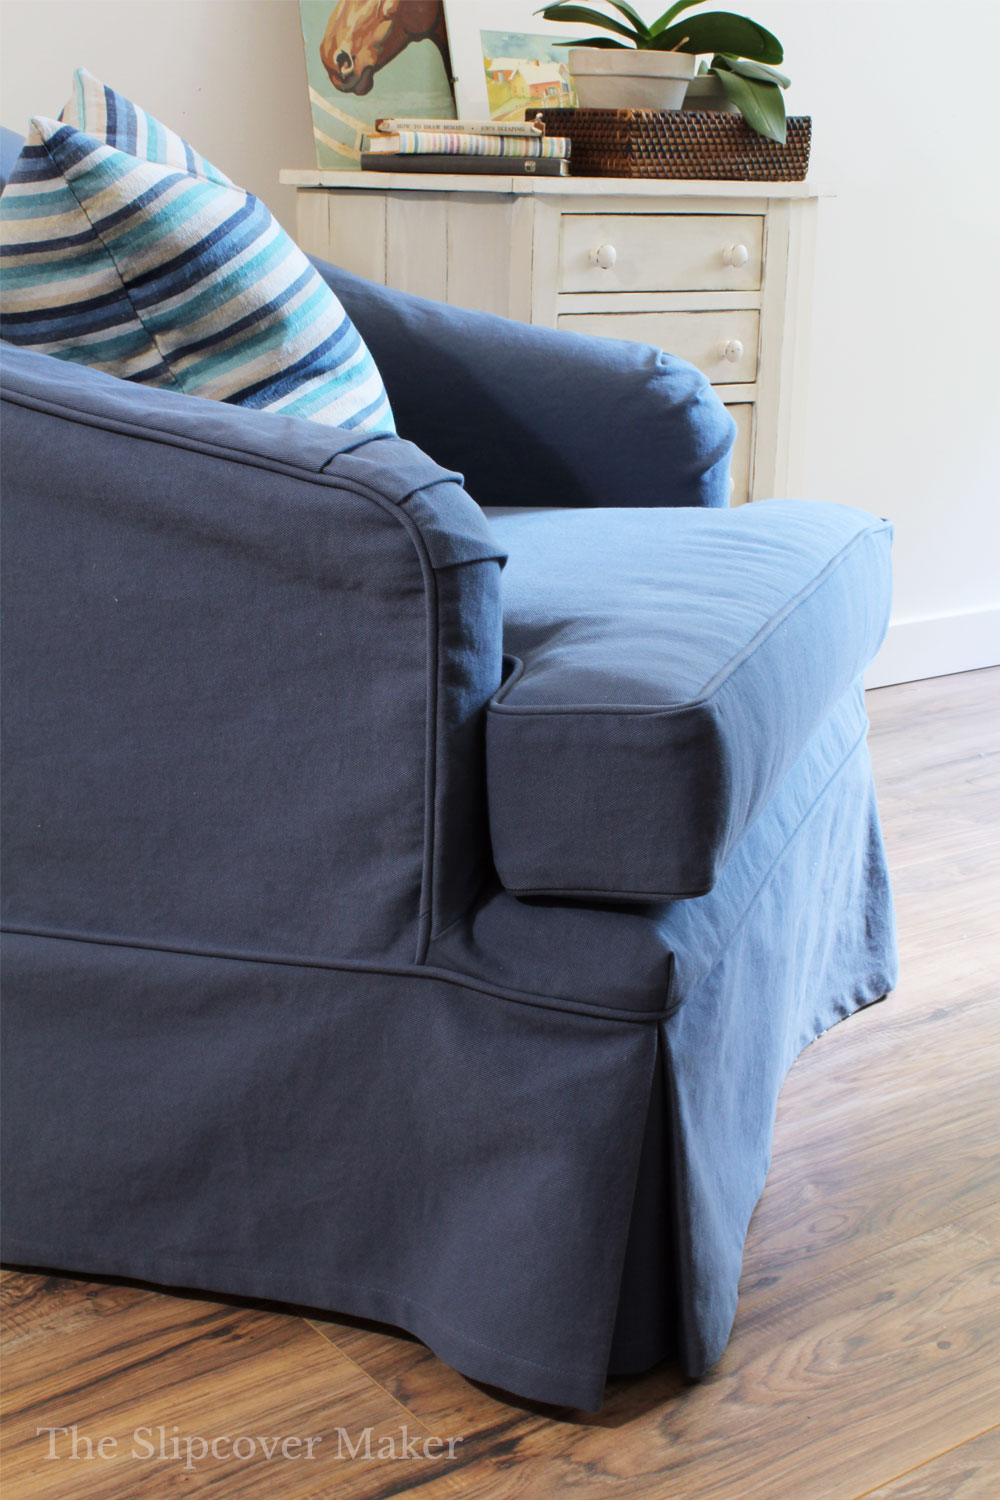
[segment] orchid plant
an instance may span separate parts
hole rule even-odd
[[[604,34],[558,45],[608,48],[633,47],[639,50],[681,51],[693,54],[712,54],[710,63],[702,59],[698,75],[713,74],[752,130],[783,144],[786,138],[786,119],[782,89],[787,88],[791,80],[772,65],[783,61],[783,46],[773,34],[749,18],[729,12],[715,11],[677,19],[705,0],[677,0],[658,19],[648,25],[627,0],[598,0],[618,14],[611,15],[568,0],[556,0],[539,11],[547,20],[600,27]]]

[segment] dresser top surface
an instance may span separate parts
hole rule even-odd
[[[693,179],[634,179],[599,177],[550,177],[536,178],[495,174],[405,173],[285,168],[279,173],[282,185],[308,188],[485,193],[522,196],[582,197],[675,198],[807,199],[821,195],[810,182],[758,182]]]

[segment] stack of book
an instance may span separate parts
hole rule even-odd
[[[543,127],[533,121],[514,122],[413,119],[379,119],[374,133],[364,138],[361,169],[387,172],[458,172],[497,175],[568,175],[569,139],[545,135]]]

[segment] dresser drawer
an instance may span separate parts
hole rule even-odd
[[[756,379],[759,335],[759,312],[751,310],[732,311],[562,314],[557,317],[557,327],[571,331],[652,344],[689,361],[705,373],[714,384],[750,383]]]
[[[731,480],[730,505],[734,507],[747,502],[750,497],[754,408],[752,403],[743,402],[727,405],[726,409],[737,423],[737,433],[731,459]]]
[[[763,217],[750,215],[587,215],[563,214],[560,226],[559,290],[565,292],[743,290],[756,290],[761,286]]]

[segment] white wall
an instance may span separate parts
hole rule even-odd
[[[744,8],[781,37],[792,82],[788,108],[814,117],[813,179],[832,194],[820,206],[804,494],[853,504],[891,517],[897,526],[895,623],[872,680],[896,680],[1000,662],[1000,199],[991,60],[1000,55],[1000,4],[953,0],[945,8],[926,0],[748,0]],[[288,227],[294,225],[291,192],[276,185],[279,167],[313,163],[297,0],[1,0],[0,117],[20,129],[31,112],[56,114],[66,98],[73,65],[83,64],[184,133],[213,161],[268,202]],[[496,25],[503,27],[506,7],[496,0]]]
[[[975,86],[976,63],[1000,49],[1000,4],[952,0],[945,8],[919,0],[752,0],[746,10],[781,37],[792,84],[786,100],[791,112],[812,114],[815,132],[810,177],[837,196],[820,201],[804,491],[814,498],[843,501],[889,516],[896,524],[894,625],[870,681],[890,681],[1000,663],[1000,187],[995,91]]]
[[[56,117],[69,96],[73,69],[80,64],[178,131],[229,176],[264,200],[288,230],[295,232],[294,190],[277,185],[281,166],[315,164],[297,0],[0,0],[0,122],[23,133],[32,114]]]

